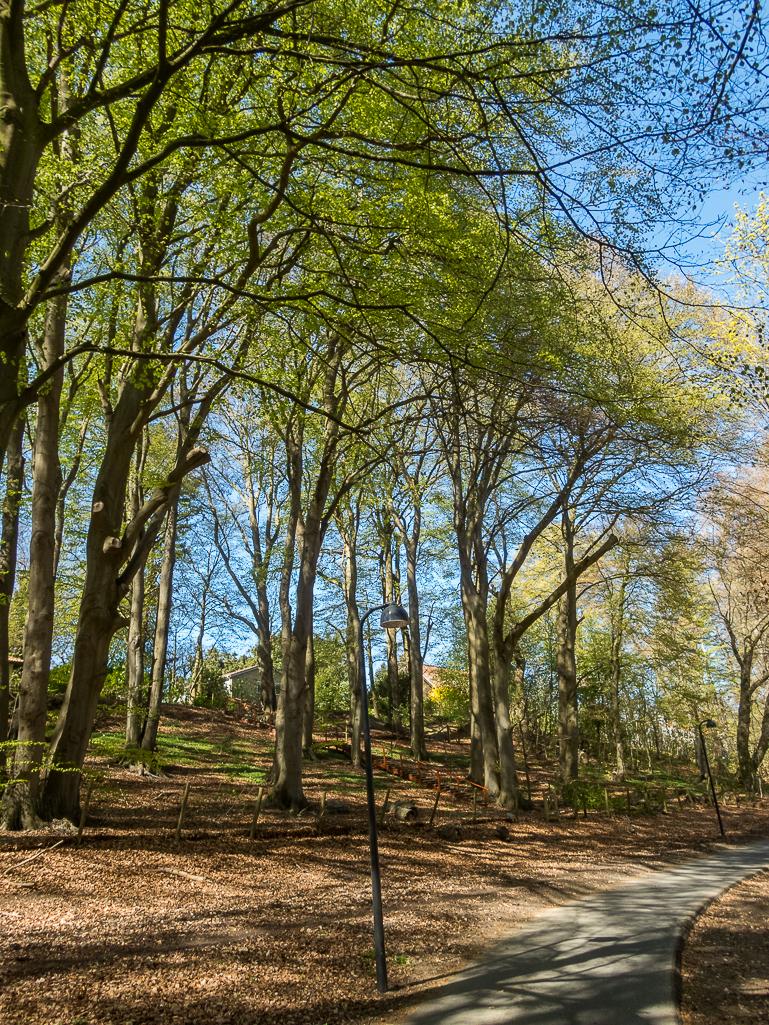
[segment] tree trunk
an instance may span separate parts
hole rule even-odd
[[[520,725],[522,733],[529,735],[529,725],[527,717],[527,705],[525,687],[526,660],[518,642],[514,647],[513,656],[515,667],[513,677],[513,714],[515,719]]]
[[[351,732],[351,760],[354,767],[358,768],[362,767],[361,746],[362,718],[362,687],[366,683],[361,679],[360,670],[359,629],[360,615],[357,603],[357,516],[351,511],[344,523],[341,516],[337,518],[344,545],[343,557],[344,561],[344,592],[347,611],[346,640],[346,655],[349,692]]]
[[[54,623],[55,597],[54,559],[57,503],[62,478],[58,452],[60,403],[63,380],[63,369],[53,376],[49,388],[42,391],[38,398],[34,448],[31,534],[29,564],[29,602],[24,639],[24,660],[19,696],[19,719],[18,742],[14,763],[14,776],[29,783],[29,796],[33,806],[37,802],[39,769],[43,757],[47,710],[47,697]],[[43,340],[43,363],[49,367],[64,351],[66,319],[66,297],[50,302],[46,311]]]
[[[410,642],[409,652],[410,688],[410,722],[411,754],[416,759],[427,760],[427,755],[424,732],[424,694],[423,667],[419,613],[419,593],[417,583],[417,550],[419,531],[415,524],[414,533],[406,542],[407,564],[407,584],[409,603],[409,620]],[[415,521],[419,512],[415,510]]]
[[[758,772],[769,748],[769,693],[767,693],[764,704],[761,726],[761,730],[754,749],[751,761],[754,775],[754,779],[758,774]]]
[[[305,672],[305,702],[303,716],[303,749],[305,753],[312,754],[315,706],[315,669],[314,646],[314,634],[312,628],[308,637]]]
[[[375,680],[371,634],[371,625],[369,619],[366,624],[367,629],[366,644],[369,679],[369,697],[371,709],[375,718],[380,719],[377,694],[375,686]]]
[[[277,714],[272,798],[279,807],[299,809],[306,805],[302,787],[302,751],[306,653],[313,622],[313,602],[318,558],[330,511],[325,508],[336,467],[339,432],[338,419],[344,406],[345,396],[337,393],[337,381],[342,353],[342,341],[336,336],[329,336],[323,387],[324,409],[335,418],[326,420],[324,441],[315,479],[307,490],[310,496],[306,518],[301,516],[304,478],[301,429],[289,427],[285,433],[290,501],[286,548],[280,586],[283,668],[281,691]],[[301,533],[299,572],[295,592],[295,616],[292,624],[290,594],[294,565],[294,547]]]
[[[145,631],[144,626],[145,562],[142,562],[130,586],[130,607],[126,659],[126,686],[127,710],[125,739],[127,748],[136,748],[140,745],[143,714],[144,664]],[[137,447],[135,461],[129,489],[129,521],[137,515],[144,499],[142,479],[149,442],[148,432],[145,428],[141,441]],[[141,534],[136,542],[137,549],[141,541]]]
[[[145,640],[144,617],[145,577],[145,566],[143,563],[132,582],[126,660],[126,685],[127,709],[125,743],[127,748],[137,748],[141,741],[141,728],[144,715],[143,689],[144,681],[144,654]]]
[[[556,658],[558,677],[559,741],[559,774],[564,783],[578,779],[579,761],[578,688],[575,650],[577,625],[577,589],[575,583],[566,590],[557,605],[556,634]],[[564,542],[564,571],[567,577],[574,572],[574,530],[569,511],[566,507],[562,515],[562,534]]]
[[[35,206],[34,188],[38,166],[46,143],[45,126],[40,122],[38,96],[29,78],[25,48],[25,8],[23,4],[5,4],[0,22],[0,65],[2,69],[3,116],[0,120],[0,269],[0,388],[0,466],[21,413],[18,398],[28,336],[27,321],[29,314],[22,301],[24,290],[23,275],[27,260],[27,250],[32,240],[30,232],[30,212]]]
[[[193,703],[204,698],[202,683],[204,654],[203,647],[206,627],[208,586],[209,575],[201,595],[200,613],[194,658],[190,681],[190,696]]]
[[[9,621],[10,605],[15,585],[19,515],[19,508],[24,479],[23,441],[25,417],[20,416],[9,438],[6,468],[6,485],[2,513],[2,531],[0,537],[0,770],[6,766],[6,750],[4,745],[8,739],[8,718],[10,707]]]
[[[173,601],[173,583],[175,564],[179,493],[181,488],[176,487],[170,498],[165,528],[163,553],[161,563],[151,677],[151,682],[147,718],[143,733],[141,746],[143,750],[154,751],[156,747],[164,685],[167,657],[170,620]]]
[[[498,754],[491,689],[489,645],[485,603],[472,585],[467,582],[463,571],[462,588],[463,609],[468,641],[468,655],[472,670],[470,677],[470,693],[471,715],[476,724],[482,749],[483,769],[483,783],[492,799],[496,800],[499,794],[499,784],[496,767]]]
[[[556,625],[557,639],[558,701],[559,717],[559,772],[563,783],[578,779],[579,763],[579,738],[577,680],[575,653],[576,617],[576,586],[569,589],[559,602]]]
[[[623,576],[620,585],[617,606],[612,617],[612,626],[609,682],[611,711],[616,750],[616,781],[624,781],[628,768],[627,738],[623,718],[621,712],[619,691],[622,665],[621,660],[624,629],[624,603],[627,577]]]
[[[515,809],[517,801],[518,783],[515,762],[515,752],[509,713],[510,655],[506,645],[502,651],[495,650],[494,689],[496,733],[499,755],[500,777],[500,786],[497,802],[500,806],[511,810]]]
[[[272,652],[272,636],[270,628],[270,617],[269,602],[266,583],[259,585],[257,589],[259,616],[257,642],[257,663],[259,670],[260,692],[260,700],[264,711],[274,712],[277,706],[274,677],[274,668]]]
[[[389,721],[393,730],[400,731],[401,715],[400,711],[401,699],[397,649],[397,637],[395,631],[387,631],[386,642],[386,659],[390,710]],[[380,568],[382,583],[383,602],[387,603],[395,601],[395,584],[393,568],[393,528],[389,517],[385,514],[381,530],[384,546],[380,553]]]
[[[736,742],[738,761],[738,774],[743,787],[747,790],[753,789],[755,773],[750,748],[750,736],[752,712],[752,703],[751,684],[753,664],[752,654],[745,652],[740,665],[740,697],[738,711]]]
[[[105,452],[95,485],[86,548],[86,572],[75,639],[70,679],[51,745],[52,762],[47,773],[44,798],[46,815],[76,817],[78,812],[80,773],[90,738],[99,697],[107,674],[110,644],[115,632],[127,624],[120,614],[120,604],[139,565],[135,558],[127,562],[123,549],[133,550],[136,534],[145,528],[144,549],[149,550],[160,528],[170,494],[185,475],[208,460],[208,454],[199,449],[188,449],[146,502],[139,520],[128,524],[120,538],[129,469],[136,439],[136,420],[141,417],[141,404],[130,401],[136,393],[129,383],[122,394],[129,393],[125,404],[122,399],[111,418]]]

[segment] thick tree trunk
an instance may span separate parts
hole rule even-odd
[[[305,699],[303,715],[303,749],[306,754],[313,755],[313,741],[315,706],[315,677],[314,634],[312,628],[308,638],[305,671]]]
[[[162,485],[155,489],[145,505],[140,521],[129,523],[120,538],[128,475],[136,437],[136,422],[141,414],[141,403],[132,401],[138,395],[128,383],[111,419],[105,452],[95,485],[86,549],[86,573],[75,640],[70,678],[51,745],[52,762],[47,774],[44,798],[45,813],[58,817],[76,817],[78,811],[80,774],[90,738],[99,697],[107,673],[110,644],[115,632],[127,624],[120,614],[120,604],[143,559],[127,561],[122,548],[133,550],[136,536],[147,523],[144,540],[146,551],[152,545],[162,522],[170,494],[185,475],[208,460],[207,453],[193,448],[182,454]]]
[[[487,789],[490,798],[496,800],[499,794],[499,782],[496,768],[498,756],[493,704],[491,691],[489,645],[485,603],[472,585],[467,583],[464,573],[461,585],[465,623],[468,641],[468,657],[473,668],[470,677],[470,694],[471,714],[476,724],[482,748],[483,768],[483,784]]]
[[[296,593],[296,615],[292,626],[283,632],[283,667],[280,698],[275,722],[276,734],[273,793],[276,804],[280,807],[300,810],[306,804],[302,787],[302,748],[306,678],[305,674],[307,646],[312,625],[312,615],[316,552],[314,560],[309,558],[309,540],[305,531],[304,551]]]
[[[511,810],[516,807],[518,788],[518,782],[515,763],[515,752],[512,734],[509,711],[510,667],[510,654],[508,650],[495,651],[494,684],[495,718],[500,772],[500,787],[497,802],[500,806]]]
[[[750,654],[744,653],[740,666],[740,697],[738,711],[736,742],[738,761],[738,774],[743,787],[747,790],[752,789],[754,785],[755,771],[750,749],[750,738],[752,711],[752,703],[751,684],[753,664],[753,660]]]
[[[579,769],[579,746],[578,693],[576,659],[577,605],[577,590],[575,582],[562,596],[557,607],[556,632],[556,660],[558,676],[559,742],[559,774],[564,783],[578,779]],[[574,572],[574,529],[569,510],[565,508],[562,514],[562,533],[564,544],[564,571],[567,578]]]
[[[756,777],[763,761],[769,748],[769,694],[768,692],[765,699],[761,725],[761,731],[753,751],[752,759],[752,765],[755,778]]]
[[[577,680],[575,652],[576,624],[576,586],[569,589],[559,602],[556,625],[557,647],[556,656],[558,679],[559,739],[559,772],[563,783],[578,779],[579,763],[579,736]]]
[[[30,798],[33,804],[37,802],[38,776],[44,752],[48,686],[54,625],[55,591],[54,559],[57,504],[61,480],[58,444],[61,393],[63,381],[63,370],[54,374],[49,388],[44,390],[38,398],[34,448],[31,534],[29,564],[29,601],[24,639],[24,659],[19,696],[19,726],[13,773],[16,778],[28,781]],[[43,340],[44,364],[49,367],[64,351],[67,301],[63,298],[50,303],[46,312]]]
[[[6,766],[6,750],[4,745],[8,738],[8,718],[10,706],[9,622],[10,605],[15,585],[20,500],[24,481],[23,441],[25,418],[20,416],[9,438],[7,453],[5,491],[2,513],[2,528],[0,536],[0,769]]]
[[[27,319],[30,312],[23,307],[23,275],[30,242],[30,212],[35,206],[34,188],[37,171],[45,143],[45,126],[40,123],[38,97],[28,75],[25,45],[25,10],[23,3],[5,4],[0,21],[0,73],[3,113],[0,121],[0,301],[0,466],[21,412],[17,401],[27,342]]]
[[[330,486],[335,472],[339,430],[337,420],[345,403],[335,392],[341,356],[341,342],[335,335],[329,338],[323,389],[324,408],[337,419],[326,421],[324,443],[316,477],[309,489],[310,497],[306,518],[301,517],[304,477],[301,431],[293,434],[290,429],[286,432],[290,502],[286,549],[280,587],[283,669],[277,715],[272,798],[278,806],[299,809],[306,804],[302,787],[302,753],[305,674],[308,641],[313,625],[313,602],[318,558],[329,513],[326,509]],[[292,624],[290,594],[294,564],[294,546],[301,536],[299,570],[295,594],[295,615]]]
[[[170,620],[173,601],[173,583],[175,564],[179,492],[180,488],[176,488],[170,497],[164,537],[164,545],[160,573],[150,689],[147,718],[141,742],[142,750],[155,751],[163,694],[167,657]]]

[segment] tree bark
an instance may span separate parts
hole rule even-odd
[[[557,649],[556,658],[558,677],[559,738],[559,773],[564,783],[578,778],[579,764],[579,737],[577,681],[574,638],[576,634],[576,587],[572,587],[561,599],[558,605],[556,625]]]
[[[24,468],[23,441],[25,417],[20,415],[10,435],[7,452],[5,491],[2,513],[2,530],[0,536],[0,770],[6,766],[6,750],[3,746],[8,739],[8,719],[10,704],[9,623],[10,606],[15,586],[20,499],[24,481]]]
[[[360,669],[359,631],[360,615],[357,600],[357,540],[358,518],[357,511],[350,510],[345,519],[339,514],[337,521],[343,541],[343,554],[344,592],[347,611],[346,638],[346,655],[349,692],[351,732],[351,761],[353,766],[359,769],[362,765],[361,746],[362,718],[362,687],[366,682],[361,680]]]
[[[740,664],[740,697],[738,711],[736,746],[738,758],[738,774],[743,787],[747,790],[753,789],[755,773],[750,748],[750,738],[753,700],[752,696],[753,654],[752,650],[744,650]]]
[[[424,688],[419,596],[417,577],[417,560],[421,530],[421,508],[418,501],[414,501],[414,518],[411,532],[407,532],[405,523],[396,514],[395,519],[400,531],[406,552],[406,561],[407,589],[409,604],[409,624],[410,726],[411,755],[416,759],[427,760],[424,731]]]
[[[34,186],[39,163],[45,146],[44,127],[40,122],[38,97],[29,77],[25,44],[25,9],[22,3],[6,4],[0,19],[0,69],[3,115],[0,119],[0,237],[3,241],[0,250],[0,363],[4,369],[0,376],[0,466],[21,412],[18,399],[27,341],[27,319],[29,314],[23,305],[23,275],[30,238],[30,212],[35,206]]]
[[[290,506],[286,546],[280,589],[283,667],[281,690],[276,718],[276,735],[272,796],[277,806],[300,810],[306,803],[302,787],[302,753],[306,652],[313,619],[313,601],[318,558],[325,530],[333,509],[327,509],[328,496],[336,467],[339,426],[337,422],[346,400],[346,392],[337,390],[342,348],[341,339],[334,335],[329,337],[324,360],[323,407],[335,419],[326,418],[323,443],[315,476],[310,489],[306,516],[302,517],[302,506],[304,467],[302,456],[302,433],[295,425],[287,430],[286,435]],[[290,598],[296,542],[299,532],[301,536],[299,569],[295,593],[295,614],[292,620]]]
[[[616,781],[623,781],[627,775],[628,765],[627,737],[621,710],[619,690],[620,686],[622,663],[622,651],[624,628],[624,608],[626,585],[626,576],[622,576],[616,606],[612,615],[609,684],[611,713],[615,740],[616,756]]]
[[[366,637],[366,647],[368,667],[369,683],[369,698],[372,712],[374,717],[380,719],[377,694],[375,684],[375,678],[372,648],[371,629],[370,618],[366,623],[367,630]]]
[[[141,741],[142,722],[144,715],[143,693],[144,685],[144,655],[145,639],[144,616],[145,580],[145,561],[142,562],[130,586],[130,607],[126,659],[126,687],[127,709],[125,743],[127,748],[137,748]],[[144,499],[142,480],[149,442],[148,433],[145,428],[136,450],[134,465],[129,488],[129,521],[137,516]],[[138,548],[142,539],[140,534],[135,544]]]
[[[54,562],[57,502],[61,483],[61,471],[58,452],[60,407],[63,373],[60,369],[51,379],[50,386],[38,396],[33,465],[32,518],[29,563],[29,601],[24,639],[24,660],[19,695],[19,726],[13,773],[16,778],[27,781],[32,805],[37,803],[39,774],[44,752],[48,686],[54,625],[55,591]],[[64,352],[67,302],[64,298],[50,302],[46,311],[43,336],[43,365],[50,366]]]
[[[575,581],[559,599],[556,623],[556,660],[558,676],[559,738],[559,772],[563,783],[578,779],[579,759],[578,687],[575,649],[577,625],[577,590]],[[562,534],[564,541],[564,574],[568,578],[574,575],[574,531],[568,508],[562,514]]]
[[[303,749],[305,753],[314,757],[313,748],[314,719],[315,709],[315,676],[314,633],[312,628],[308,638],[305,671],[305,701],[303,715]]]
[[[467,579],[463,567],[461,586],[465,623],[468,641],[468,655],[472,670],[470,677],[470,696],[471,714],[477,729],[477,736],[480,741],[483,766],[483,784],[487,789],[489,797],[495,800],[499,797],[499,783],[496,766],[498,756],[493,704],[491,691],[489,645],[485,603],[472,583]],[[480,778],[473,781],[480,783]]]
[[[494,676],[494,695],[496,732],[499,755],[500,779],[500,787],[497,802],[500,806],[512,810],[517,806],[518,782],[515,761],[515,753],[509,711],[510,672],[511,656],[509,652],[505,658],[495,657]]]
[[[156,747],[166,669],[170,620],[173,601],[173,582],[175,565],[178,510],[180,488],[176,487],[170,497],[165,530],[158,593],[158,601],[152,663],[150,693],[147,716],[141,744],[143,750],[154,751]]]

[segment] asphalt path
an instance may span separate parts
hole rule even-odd
[[[408,1025],[651,1025],[677,1025],[676,954],[685,927],[706,903],[740,880],[769,866],[769,840],[746,847],[734,848],[662,872],[650,872],[635,880],[545,912],[494,947],[489,954],[453,979],[408,1019]]]

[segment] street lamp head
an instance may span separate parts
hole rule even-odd
[[[400,629],[407,627],[409,623],[409,615],[403,607],[394,602],[390,602],[382,610],[380,623],[382,627],[389,630]]]
[[[704,723],[705,728],[716,728],[717,724],[711,719],[707,719]]]

